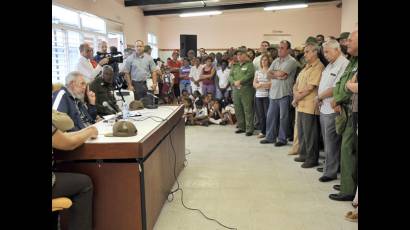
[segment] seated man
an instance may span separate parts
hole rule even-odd
[[[95,92],[96,100],[95,106],[96,106],[98,116],[103,116],[107,115],[114,114],[120,111],[120,110],[116,104],[116,101],[114,95],[113,80],[114,72],[111,66],[106,65],[102,69],[102,73],[96,77],[94,81],[90,85],[89,87],[91,91]]]
[[[73,201],[73,205],[68,210],[70,216],[68,229],[73,229],[92,230],[92,209],[93,187],[92,182],[89,176],[82,174],[74,173],[52,172],[52,198],[67,197]],[[93,126],[88,127],[80,131],[69,133],[64,133],[66,128],[71,129],[65,124],[56,124],[59,123],[69,123],[71,119],[67,116],[65,118],[60,115],[58,119],[54,119],[54,113],[53,113],[52,132],[52,147],[57,149],[66,150],[73,150],[85,142],[88,138],[96,138],[98,134],[97,129]],[[71,126],[73,126],[73,122],[71,120]],[[60,128],[64,130],[59,131]]]
[[[60,89],[52,94],[52,109],[65,113],[72,119],[74,123],[74,127],[69,131],[75,131],[80,130],[96,122],[97,110],[95,106],[95,100],[96,100],[94,92],[87,90],[86,94],[87,85],[86,81],[84,77],[80,72],[75,71],[69,73],[66,78],[66,82],[65,86]],[[85,100],[89,101],[87,104]]]

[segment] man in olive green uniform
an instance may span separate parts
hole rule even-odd
[[[89,86],[90,90],[94,92],[96,96],[96,103],[97,113],[99,116],[103,116],[113,114],[120,111],[116,103],[113,90],[113,77],[114,73],[111,66],[106,65],[102,69],[102,73],[96,77],[94,81]]]
[[[246,130],[246,136],[251,136],[254,130],[253,119],[253,100],[255,93],[253,86],[254,71],[255,72],[253,64],[247,56],[247,50],[243,48],[239,48],[236,52],[237,57],[239,62],[233,65],[229,77],[229,81],[233,88],[233,99],[234,103],[235,113],[238,123],[238,130],[236,130],[236,133],[244,133]]]
[[[357,144],[356,146],[357,138],[356,133],[353,127],[353,119],[351,107],[351,98],[352,94],[346,87],[346,83],[358,72],[358,32],[357,29],[350,34],[347,45],[348,49],[348,53],[352,56],[349,63],[339,81],[334,88],[333,93],[334,100],[333,105],[335,111],[340,113],[336,119],[336,131],[342,135],[341,156],[341,178],[340,193],[336,194],[330,194],[328,198],[339,201],[353,201],[355,194],[355,190],[357,186]],[[342,115],[346,113],[346,117]],[[347,119],[340,119],[344,117]]]

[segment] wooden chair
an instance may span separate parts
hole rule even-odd
[[[52,199],[52,212],[57,211],[61,211],[61,210],[70,208],[72,205],[72,201],[68,198],[64,197],[60,197],[58,198]]]

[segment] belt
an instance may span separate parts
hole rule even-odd
[[[146,83],[146,80],[142,81],[138,81],[132,80],[132,82],[141,83]]]

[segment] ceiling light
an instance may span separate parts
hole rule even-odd
[[[222,14],[222,11],[205,11],[201,12],[187,13],[180,14],[179,16],[182,17],[187,17],[202,16],[217,15]]]
[[[283,5],[275,6],[265,7],[264,10],[266,11],[279,10],[292,9],[301,8],[305,8],[309,6],[306,4],[294,4],[292,5]]]

